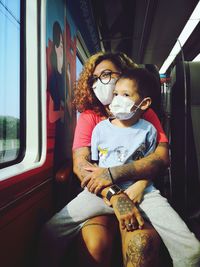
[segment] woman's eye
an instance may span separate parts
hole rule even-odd
[[[109,72],[105,72],[101,74],[101,78],[106,78],[110,76],[112,74]]]
[[[113,96],[117,96],[119,94],[117,93],[113,93]]]
[[[125,94],[127,93],[123,94],[123,96],[128,97],[129,97],[129,94]]]

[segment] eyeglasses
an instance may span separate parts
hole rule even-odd
[[[94,76],[89,79],[89,83],[91,87],[92,86],[98,81],[98,79],[102,82],[100,83],[107,84],[108,84],[113,76],[114,75],[120,76],[118,75],[122,74],[118,72],[114,72],[109,70],[105,70],[99,75],[101,76]]]

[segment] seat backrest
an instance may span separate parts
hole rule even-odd
[[[151,100],[153,100],[152,103],[151,108],[154,110],[161,121],[163,120],[163,111],[161,103],[161,87],[160,76],[158,70],[156,66],[152,64],[145,64],[144,67],[145,68],[155,76],[157,80],[158,84],[157,88],[155,88],[155,97]]]
[[[171,159],[172,193],[172,204],[177,211],[184,217],[187,218],[199,209],[200,191],[200,120],[198,119],[200,116],[200,62],[185,62],[179,61],[174,68],[171,74],[171,121],[170,125],[171,129]]]
[[[150,97],[152,97],[152,102],[151,107],[155,112],[159,118],[164,129],[165,117],[165,115],[163,109],[162,101],[161,96],[161,84],[160,77],[158,69],[155,65],[151,64],[146,64],[144,65],[139,65],[142,67],[146,69],[155,77],[157,81],[157,85],[155,89],[154,94]],[[154,179],[154,183],[156,187],[157,188],[158,188],[164,196],[168,198],[169,195],[168,190],[168,186],[165,185],[170,183],[167,181],[169,181],[168,172],[166,172]]]
[[[191,105],[191,121],[193,133],[194,140],[196,152],[196,156],[198,168],[198,178],[200,182],[200,62],[191,62],[193,63],[188,63],[189,67],[190,75],[190,83],[191,91],[190,95]]]

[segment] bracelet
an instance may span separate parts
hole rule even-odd
[[[111,171],[109,167],[108,166],[108,171],[113,185],[114,184],[115,184],[113,177],[111,173]]]

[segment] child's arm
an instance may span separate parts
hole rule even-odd
[[[145,188],[149,185],[149,180],[147,180],[143,179],[145,180],[140,180],[136,182],[130,186],[124,191],[128,196],[134,203],[140,203],[142,199]]]

